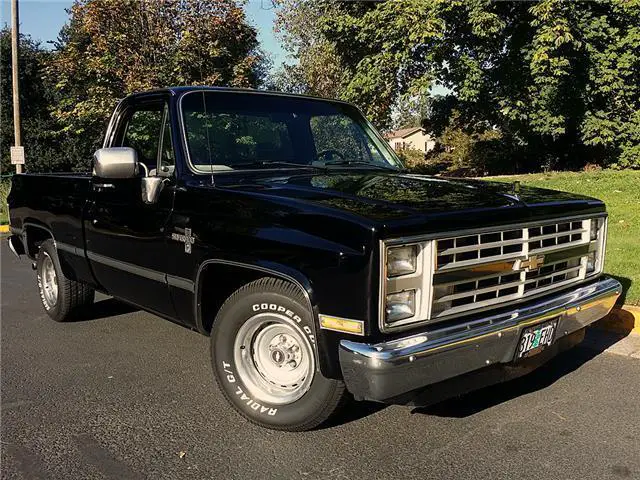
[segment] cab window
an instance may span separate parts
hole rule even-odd
[[[173,171],[175,164],[175,160],[172,142],[168,111],[168,106],[164,103],[156,103],[139,105],[131,112],[126,123],[120,146],[130,147],[136,150],[139,162],[145,165],[150,175],[170,175]]]

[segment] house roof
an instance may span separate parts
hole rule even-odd
[[[418,131],[422,130],[422,128],[420,127],[412,127],[408,128],[405,128],[393,131],[390,132],[385,135],[385,137],[390,138],[404,138]]]

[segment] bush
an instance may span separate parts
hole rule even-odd
[[[396,152],[407,168],[413,170],[425,166],[425,153],[420,150],[410,147],[404,148]]]
[[[416,169],[422,173],[440,173],[453,176],[483,176],[491,174],[502,174],[514,172],[515,162],[507,157],[512,156],[499,131],[491,129],[478,133],[468,133],[459,128],[449,126],[445,130],[434,150],[427,153],[423,167]]]

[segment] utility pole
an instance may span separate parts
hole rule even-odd
[[[20,148],[21,144],[20,103],[18,77],[18,55],[19,33],[18,10],[18,0],[12,0],[12,84],[13,88],[12,92],[13,98],[13,118],[14,126],[15,146]],[[16,173],[22,173],[22,164],[16,164]]]

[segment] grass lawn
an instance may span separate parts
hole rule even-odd
[[[0,225],[7,224],[8,222],[8,210],[7,206],[6,199],[9,193],[10,187],[10,180],[1,179],[0,182]]]
[[[544,174],[533,174],[503,177],[493,177],[492,180],[503,181],[519,180],[522,184],[532,186],[571,192],[590,196],[601,199],[606,203],[609,216],[605,271],[621,280],[626,291],[625,303],[640,305],[640,171],[621,171],[603,170],[591,172],[556,172]]]

